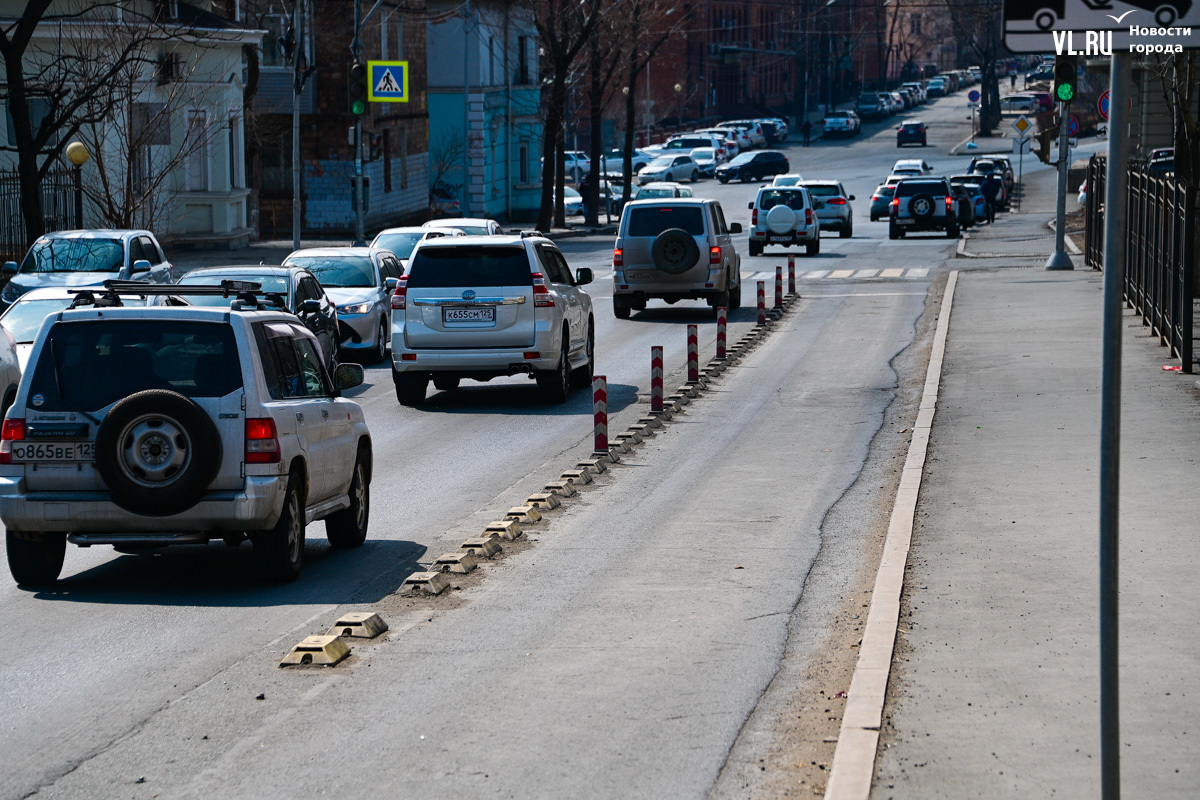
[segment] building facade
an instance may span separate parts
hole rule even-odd
[[[448,1],[430,4],[428,31],[428,59],[430,126],[429,180],[435,190],[458,199],[462,215],[514,219],[536,213],[540,203],[540,157],[542,142],[537,34],[528,11],[505,0],[477,0],[466,6]]]

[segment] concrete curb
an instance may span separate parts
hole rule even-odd
[[[825,800],[867,800],[870,794],[882,717],[899,619],[901,595],[932,422],[936,407],[954,293],[959,272],[951,271],[944,294],[920,405],[890,521],[857,660],[847,697],[847,701],[826,789]]]
[[[1071,237],[1070,231],[1063,237],[1068,250],[1073,255],[1084,255],[1083,250],[1077,246]],[[1056,219],[1051,219],[1046,222],[1046,227],[1055,232],[1057,227]]]
[[[617,225],[610,225],[597,228],[563,230],[557,231],[552,231],[546,234],[546,238],[554,241],[562,239],[580,238],[588,236],[599,235],[616,235]]]

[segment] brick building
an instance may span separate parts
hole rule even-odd
[[[426,75],[426,0],[384,0],[363,29],[363,60],[409,61],[409,103],[370,103],[363,119],[365,149],[366,225],[368,234],[386,226],[420,221],[428,217],[428,97]],[[301,97],[302,225],[304,232],[346,232],[354,229],[353,183],[354,151],[349,133],[356,119],[348,110],[347,91],[353,32],[353,0],[325,0],[305,3],[308,16],[304,56],[314,70]],[[290,235],[292,215],[291,113],[293,69],[284,60],[277,40],[287,32],[289,20],[284,4],[248,3],[246,14],[257,14],[256,24],[268,31],[262,47],[248,141],[249,169],[258,192],[258,227],[262,238]]]

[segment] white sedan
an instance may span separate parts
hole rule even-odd
[[[619,174],[623,173],[624,157],[624,150],[614,149],[604,153],[602,164],[602,173],[607,174]],[[632,154],[632,167],[635,175],[652,160],[656,158],[654,154],[636,148]]]
[[[646,184],[652,182],[674,182],[688,180],[694,182],[698,181],[700,174],[699,166],[690,155],[664,155],[656,158],[639,171],[637,178],[639,184]]]
[[[1000,100],[1000,107],[1003,112],[1027,113],[1031,112],[1040,105],[1038,99],[1032,96],[1016,94],[1003,96]]]

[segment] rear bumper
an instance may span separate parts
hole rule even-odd
[[[682,276],[674,280],[629,280],[625,269],[637,269],[637,267],[630,267],[614,272],[613,279],[613,296],[640,296],[658,298],[696,299],[715,296],[724,290],[727,280],[725,269],[708,270],[698,277]]]
[[[426,349],[409,347],[403,344],[403,332],[394,327],[392,341],[392,361],[394,374],[418,373],[456,373],[466,376],[472,374],[494,376],[527,372],[531,370],[549,370],[557,367],[561,345],[557,330],[551,330],[548,324],[540,322],[532,345],[527,347],[465,348]],[[526,358],[526,353],[538,352],[539,358]]]
[[[205,540],[208,532],[265,530],[274,526],[280,515],[287,483],[287,475],[277,476],[248,476],[241,491],[212,492],[187,511],[166,517],[141,515],[122,508],[113,502],[107,491],[26,491],[24,477],[0,477],[0,519],[9,531],[68,531],[81,534],[125,534],[110,538],[100,535],[86,536],[88,544],[137,543],[136,533],[150,534],[156,543]]]

